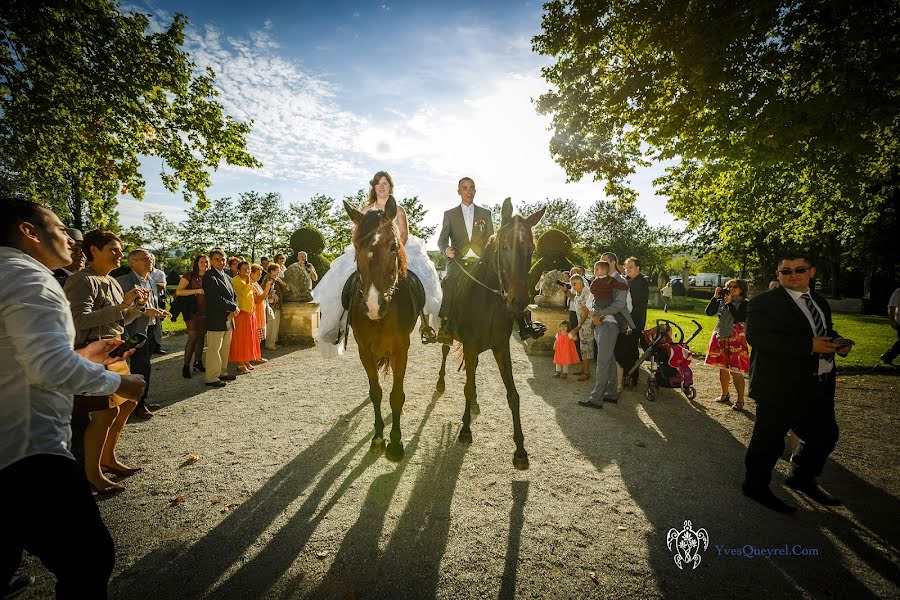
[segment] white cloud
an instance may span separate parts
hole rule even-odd
[[[200,67],[211,66],[217,75],[216,84],[221,93],[219,99],[227,113],[241,120],[253,119],[253,128],[248,140],[248,150],[265,164],[259,175],[281,179],[321,179],[358,177],[361,172],[354,157],[347,151],[354,146],[356,134],[365,124],[365,120],[338,106],[336,86],[307,73],[297,64],[278,54],[279,45],[266,30],[258,30],[251,33],[248,39],[230,37],[225,40],[217,28],[207,25],[202,32],[192,28],[186,34],[187,48]]]

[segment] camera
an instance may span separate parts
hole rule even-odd
[[[571,287],[570,285],[559,279],[556,279],[556,281],[557,285],[561,286],[567,289],[570,289]]]
[[[729,290],[726,288],[722,288],[716,296],[716,298],[720,300],[724,300],[729,294]]]

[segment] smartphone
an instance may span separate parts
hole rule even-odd
[[[853,346],[856,343],[851,340],[843,338],[836,338],[831,341],[839,347]]]
[[[127,340],[121,345],[115,348],[109,355],[111,357],[118,358],[123,356],[128,351],[134,348],[140,348],[145,344],[148,338],[145,334],[140,333],[136,333]]]

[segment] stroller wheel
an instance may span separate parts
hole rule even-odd
[[[696,390],[693,386],[689,386],[683,390],[685,395],[687,399],[692,400],[696,397]]]
[[[650,386],[645,393],[645,395],[648,401],[655,401],[656,399],[657,394],[657,390],[655,386]]]

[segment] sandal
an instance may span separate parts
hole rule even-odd
[[[730,402],[730,394],[725,393],[727,394],[723,394],[714,402],[726,404]]]
[[[739,400],[730,408],[733,410],[738,411],[742,411],[744,408],[744,402],[743,400]]]

